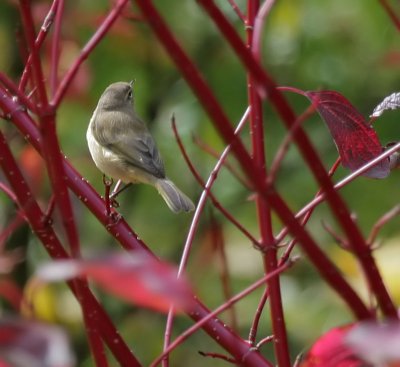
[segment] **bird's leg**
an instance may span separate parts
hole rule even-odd
[[[107,216],[111,216],[111,206],[110,193],[110,189],[113,183],[113,179],[111,178],[107,178],[106,175],[103,174],[103,182],[105,186],[105,200],[106,210]]]
[[[123,184],[122,180],[118,180],[118,181],[113,190],[111,196],[113,199],[116,195],[117,196],[119,190],[121,185]]]
[[[119,206],[115,199],[118,195],[131,185],[131,183],[129,183],[120,188],[121,184],[122,186],[122,182],[123,181],[119,180],[114,189],[110,197],[113,206],[116,207],[118,207]],[[115,205],[116,203],[116,206]]]

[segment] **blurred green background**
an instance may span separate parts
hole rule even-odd
[[[146,23],[125,19],[118,21],[81,68],[57,114],[59,138],[64,152],[75,168],[103,195],[102,176],[90,159],[85,137],[87,126],[98,99],[105,87],[115,81],[135,79],[135,105],[139,114],[150,126],[165,162],[168,175],[189,197],[198,200],[201,190],[185,164],[173,135],[170,122],[172,113],[176,115],[177,126],[189,154],[203,178],[207,178],[216,161],[192,142],[194,135],[219,152],[225,147],[203,109]],[[344,94],[366,118],[384,97],[399,89],[400,54],[397,31],[377,1],[347,0],[278,0],[267,20],[262,39],[263,63],[277,84],[308,90],[332,89]],[[233,124],[237,123],[247,107],[246,74],[237,58],[202,9],[192,0],[170,1],[153,1],[213,90]],[[263,274],[261,255],[250,242],[209,205],[202,218],[189,263],[188,275],[201,299],[212,309],[223,301],[218,254],[213,252],[210,236],[210,210],[222,227],[233,292],[238,292]],[[286,318],[293,357],[311,345],[312,341],[331,327],[351,321],[353,317],[305,259],[281,278]],[[153,187],[137,185],[119,197],[120,212],[140,237],[159,257],[178,264],[191,220],[191,215],[173,215]],[[145,366],[161,351],[165,317],[130,305],[98,290],[98,294],[122,334]],[[358,179],[341,191],[366,236],[379,217],[399,202],[399,172],[393,172],[386,180]],[[109,9],[108,0],[66,1],[62,32],[61,77],[75,59]],[[66,325],[72,336],[79,358],[79,366],[92,366],[82,329],[79,310],[68,291],[62,286],[52,286],[42,291],[36,307],[40,317]],[[277,188],[295,212],[309,202],[318,189],[296,148],[291,146],[278,176]],[[222,204],[258,238],[258,225],[254,204],[249,198],[250,193],[224,168],[212,190]],[[340,249],[320,224],[324,221],[339,231],[326,206],[322,204],[315,212],[307,227],[365,297],[366,289],[357,266],[346,252]],[[17,10],[8,2],[0,2],[0,70],[15,79],[19,78],[22,68],[15,36],[20,24]],[[118,244],[75,197],[75,208],[84,254],[90,256],[101,251],[118,250]],[[399,219],[395,218],[381,233],[382,248],[376,252],[389,289],[398,302]],[[200,357],[196,351],[223,352],[202,332],[198,332],[171,356],[171,366],[224,366],[226,362]],[[337,157],[336,149],[326,127],[319,116],[315,115],[303,125],[328,169]],[[264,102],[266,152],[270,163],[285,134],[285,130],[269,104]],[[47,257],[36,240],[27,233],[10,238],[8,246],[28,245],[28,275]],[[246,339],[261,292],[255,292],[237,305],[236,310],[240,335]],[[375,126],[383,145],[399,139],[398,111],[386,113]],[[244,27],[226,0],[218,0],[219,4],[240,33],[245,36]],[[1,205],[0,222],[4,228],[14,208],[0,192]],[[297,113],[304,111],[310,103],[303,97],[288,93],[287,98]],[[33,5],[38,27],[49,6],[49,1],[35,1]],[[259,339],[271,334],[269,314],[266,308],[259,331]],[[192,324],[186,317],[179,317],[174,330],[176,335]],[[51,42],[43,46],[42,58],[47,73]],[[44,202],[49,197],[49,188],[46,182],[39,192]],[[336,182],[350,172],[340,168],[334,178]],[[266,356],[273,359],[270,345],[261,347]],[[249,146],[249,132],[246,128],[241,135]],[[237,0],[239,7],[245,12],[246,1]],[[274,217],[275,233],[282,227]],[[229,323],[229,313],[220,316]],[[10,130],[9,124],[1,124]]]

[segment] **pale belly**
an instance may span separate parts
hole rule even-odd
[[[154,184],[157,179],[151,176],[145,172],[133,166],[129,166],[114,153],[110,150],[101,146],[92,135],[90,131],[90,124],[86,134],[89,150],[93,160],[100,171],[104,173],[104,174],[117,180],[121,180],[125,183],[134,183],[141,182],[150,184]]]

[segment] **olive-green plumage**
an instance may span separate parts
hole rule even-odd
[[[190,211],[194,209],[194,205],[191,200],[176,187],[166,176],[163,162],[154,140],[145,124],[137,115],[134,109],[132,83],[116,82],[107,87],[100,98],[97,106],[90,121],[86,136],[91,155],[97,167],[105,174],[115,179],[119,179],[126,183],[146,183],[154,186],[164,199],[168,206],[173,212]]]

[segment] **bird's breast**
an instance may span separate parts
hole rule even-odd
[[[105,174],[115,179],[120,179],[125,182],[130,182],[126,168],[123,161],[119,158],[116,154],[106,147],[102,146],[95,138],[92,133],[90,124],[86,134],[89,150],[93,160],[98,168]]]

